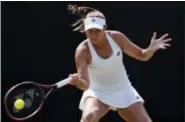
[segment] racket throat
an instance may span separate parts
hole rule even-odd
[[[52,88],[50,91],[49,89],[49,93],[48,91],[44,98],[47,99],[47,98],[50,94],[56,90],[56,87]]]

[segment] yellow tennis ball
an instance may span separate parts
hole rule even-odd
[[[14,107],[19,110],[23,109],[25,104],[23,100],[21,99],[17,99],[14,104]]]

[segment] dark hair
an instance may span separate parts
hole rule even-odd
[[[82,33],[84,32],[84,24],[83,22],[86,17],[96,17],[105,18],[105,16],[99,11],[93,8],[85,6],[69,5],[68,6],[68,11],[69,11],[73,14],[78,16],[80,18],[78,19],[70,26],[75,27],[73,31],[78,31]]]

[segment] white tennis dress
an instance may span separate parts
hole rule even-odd
[[[83,110],[86,98],[91,97],[93,97],[108,105],[113,109],[118,108],[125,108],[136,102],[140,102],[144,103],[144,101],[142,98],[131,84],[129,80],[124,66],[122,61],[122,57],[123,57],[121,48],[117,44],[106,32],[106,36],[109,43],[111,47],[113,52],[111,56],[109,58],[105,59],[101,58],[96,52],[93,46],[89,40],[87,40],[91,55],[92,55],[92,61],[90,65],[88,65],[88,70],[90,83],[89,88],[85,91],[84,92],[81,99],[79,107],[82,111]]]

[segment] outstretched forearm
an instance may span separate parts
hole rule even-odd
[[[113,38],[117,43],[118,44],[119,44],[123,52],[124,52],[128,55],[136,59],[143,61],[148,61],[154,54],[157,50],[162,49],[167,49],[165,48],[171,45],[166,42],[172,41],[171,40],[171,38],[167,38],[168,36],[168,34],[166,34],[157,39],[156,38],[156,34],[155,32],[151,40],[149,47],[145,49],[142,49],[131,41],[129,41],[131,40],[122,33],[117,31],[112,31],[114,32],[111,32]]]

